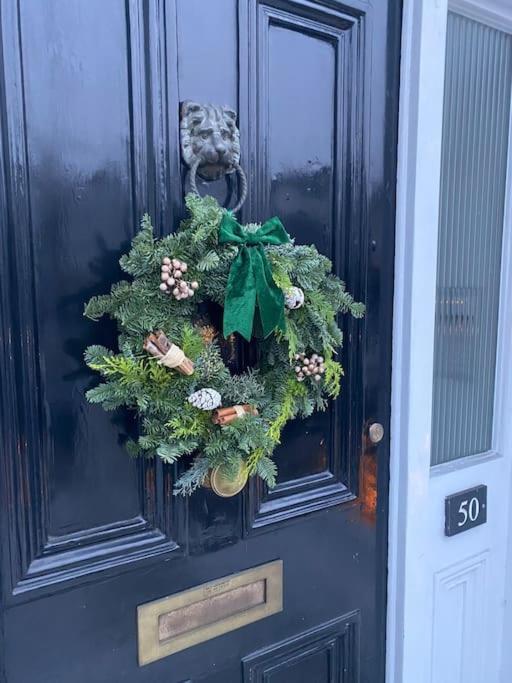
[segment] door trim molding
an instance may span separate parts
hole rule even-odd
[[[507,0],[499,0],[495,1],[487,0],[484,2],[481,0],[449,0],[449,10],[486,24],[491,27],[499,30],[507,32],[512,30],[512,6],[507,6]]]
[[[484,453],[478,453],[473,455],[467,456],[435,465],[430,467],[430,474],[431,478],[442,476],[480,465],[485,464],[502,457],[502,453],[491,450]]]
[[[427,534],[425,507],[429,502],[431,401],[425,398],[425,386],[432,382],[433,364],[438,217],[447,0],[404,0],[402,26],[402,55],[400,83],[396,231],[390,467],[387,646],[386,679],[393,683],[412,681],[427,683],[427,670],[417,666],[425,658],[419,648],[430,648],[424,637],[429,633],[428,594],[428,573],[422,561]],[[414,567],[414,581],[409,571]]]
[[[505,336],[512,326],[512,101],[511,103],[509,125],[508,153],[503,224],[503,253],[501,269],[499,323],[498,328],[496,382],[497,389],[493,435],[495,449],[508,460],[509,471],[508,493],[512,492],[512,481],[510,477],[510,460],[512,456],[512,426],[509,421],[512,407],[512,360],[510,354],[510,343]],[[512,523],[509,522],[507,535],[503,540],[505,544],[505,605],[499,663],[500,679],[503,683],[510,680],[512,669],[512,656],[509,645],[512,631]],[[507,23],[500,28],[512,34],[512,7],[507,7]],[[508,518],[510,519],[510,502],[508,508]],[[497,382],[501,374],[501,382]]]

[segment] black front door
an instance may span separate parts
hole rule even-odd
[[[394,0],[265,0],[4,0],[1,4],[1,120],[0,199],[1,223],[0,374],[2,419],[0,468],[2,605],[0,679],[9,683],[231,683],[265,681],[275,683],[378,683],[384,680],[389,408],[394,207],[400,8]],[[172,497],[173,467],[129,460],[121,442],[131,418],[87,404],[83,393],[97,381],[83,364],[83,350],[91,343],[113,344],[115,330],[82,318],[83,303],[120,278],[118,263],[144,210],[149,211],[160,233],[171,231],[184,212],[185,176],[179,162],[179,103],[185,99],[229,105],[238,110],[243,162],[249,181],[249,196],[239,219],[247,223],[277,214],[298,243],[316,243],[367,310],[364,321],[346,320],[344,362],[346,373],[341,397],[330,411],[296,423],[286,431],[277,456],[281,479],[270,493],[255,481],[240,495],[226,500],[203,488],[188,500]],[[141,666],[138,657],[138,607],[198,585],[282,560],[284,610]],[[383,423],[386,437],[375,447],[366,436],[370,422]],[[200,188],[225,200],[227,187],[220,181]],[[262,599],[257,578],[247,599]]]

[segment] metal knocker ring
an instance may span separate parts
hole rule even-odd
[[[247,197],[247,179],[245,173],[239,163],[237,162],[232,166],[238,175],[240,183],[240,197],[238,202],[231,211],[233,213],[237,213],[241,208]],[[198,195],[200,194],[198,190],[196,178],[198,169],[201,164],[201,159],[196,159],[190,167],[190,188],[192,192]]]

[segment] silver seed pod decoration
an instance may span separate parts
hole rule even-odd
[[[297,381],[301,382],[310,377],[313,381],[317,382],[321,381],[322,376],[325,372],[325,362],[323,357],[315,353],[307,357],[305,353],[297,353],[294,358],[295,365],[294,369]]]
[[[164,257],[161,266],[161,279],[160,290],[164,293],[172,295],[177,301],[193,297],[199,286],[198,281],[190,281],[186,279],[186,274],[188,270],[188,264],[175,258]]]
[[[197,408],[206,411],[214,410],[216,408],[220,406],[222,401],[220,393],[211,388],[203,388],[191,394],[188,398],[188,402]]]
[[[298,287],[294,286],[285,292],[284,297],[285,304],[287,308],[292,310],[297,309],[303,306],[304,302],[304,293],[302,289]]]

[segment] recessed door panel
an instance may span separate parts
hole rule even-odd
[[[364,37],[362,30],[363,15],[334,12],[310,13],[301,3],[260,3],[253,10],[254,38],[258,56],[252,73],[255,109],[250,114],[257,120],[260,142],[257,146],[255,171],[260,179],[254,199],[256,213],[280,216],[299,244],[315,244],[319,250],[330,258],[338,275],[350,279],[351,288],[362,286],[350,244],[361,241],[363,228],[358,211],[365,199],[359,176],[364,151],[360,117],[364,87],[360,46]],[[269,492],[260,484],[254,482],[249,510],[249,528],[253,530],[347,500],[357,494],[358,478],[351,475],[357,464],[361,442],[350,442],[350,433],[360,430],[360,413],[356,410],[349,414],[347,403],[340,402],[305,420],[289,424],[283,432],[281,445],[276,452],[279,474],[277,489]],[[362,370],[346,356],[345,366],[353,391],[360,391]],[[354,359],[358,356],[357,337],[353,337]],[[351,334],[349,322],[344,334]]]
[[[94,21],[102,3],[93,2],[87,14],[75,3],[49,2],[42,5],[21,2],[21,47],[24,70],[25,126],[34,267],[24,264],[36,316],[33,332],[40,366],[39,396],[46,439],[42,445],[48,460],[48,534],[58,536],[134,517],[140,512],[137,468],[126,460],[120,438],[129,421],[116,425],[115,420],[89,406],[83,395],[91,380],[83,367],[83,345],[98,338],[82,315],[84,293],[91,290],[91,279],[95,278],[99,291],[108,289],[110,272],[116,263],[119,244],[129,242],[134,212],[131,195],[132,179],[127,32],[123,2],[112,2],[104,12],[104,22]],[[112,330],[101,330],[105,343],[112,343]],[[112,40],[126,49],[111,51]],[[109,107],[97,106],[109,94]],[[123,495],[111,495],[118,486]]]

